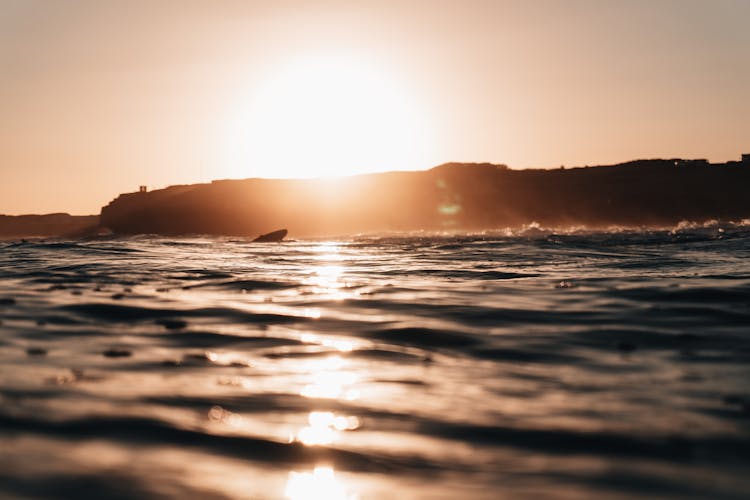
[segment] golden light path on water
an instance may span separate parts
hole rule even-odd
[[[358,382],[368,377],[360,365],[356,367],[342,356],[364,346],[363,342],[302,331],[298,339],[306,346],[331,350],[339,353],[320,358],[297,360],[288,368],[298,375],[291,382],[299,384],[299,396],[316,400],[353,401],[360,399],[360,392],[357,387]],[[328,463],[316,464],[312,470],[289,470],[283,493],[289,500],[354,500],[359,498]],[[335,301],[351,297],[354,293],[346,290],[348,284],[343,280],[346,270],[340,244],[333,242],[323,242],[313,249],[313,264],[309,269],[303,283],[308,286],[309,293]],[[310,411],[307,415],[306,422],[289,432],[287,442],[313,447],[333,445],[341,441],[344,432],[357,430],[362,424],[357,416],[337,413],[333,411]],[[258,433],[257,422],[215,405],[208,413],[209,421],[244,434]],[[206,359],[217,365],[229,366],[252,365],[240,352],[225,351],[221,352],[205,351]],[[243,379],[226,381],[249,390],[253,390],[253,382]],[[323,315],[319,309],[305,309],[305,315],[319,320]]]
[[[285,490],[285,496],[293,500],[317,500],[321,499],[342,500],[353,500],[357,498],[357,495],[348,493],[347,488],[335,477],[335,471],[330,467],[320,466],[314,468],[313,472],[291,472]]]
[[[359,392],[353,387],[360,377],[355,373],[346,371],[347,362],[339,356],[331,356],[309,370],[310,382],[300,391],[300,395],[310,398],[328,398],[354,400],[359,397]],[[291,500],[315,500],[325,498],[333,500],[354,500],[358,496],[349,492],[346,487],[337,477],[332,466],[315,466],[312,472],[290,471],[284,495]],[[308,417],[308,426],[302,428],[294,435],[290,436],[290,442],[297,441],[309,446],[318,445],[330,445],[338,440],[341,432],[359,428],[360,422],[356,416],[342,416],[329,411],[312,411]],[[334,300],[343,300],[349,295],[341,290],[346,286],[341,280],[344,270],[344,266],[330,263],[344,260],[337,243],[324,243],[314,250],[320,253],[316,258],[324,264],[314,268],[314,274],[306,282],[314,287],[315,292],[325,295]],[[349,340],[328,339],[311,333],[305,333],[300,337],[303,342],[330,347],[342,352],[351,352],[355,347],[355,343]]]

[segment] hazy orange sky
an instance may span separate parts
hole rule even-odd
[[[221,178],[309,176],[395,169],[424,169],[446,161],[491,161],[519,168],[613,163],[636,158],[697,157],[723,162],[750,151],[750,0],[733,0],[299,1],[144,1],[0,0],[0,213],[95,213],[120,192]]]

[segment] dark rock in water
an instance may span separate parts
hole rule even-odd
[[[16,302],[14,298],[4,298],[0,297],[0,305],[12,305],[16,304]]]
[[[270,233],[264,234],[260,236],[253,240],[253,242],[279,242],[283,240],[286,236],[288,232],[287,229],[279,229],[281,230],[274,231]]]
[[[103,356],[113,358],[125,357],[129,357],[133,354],[131,351],[124,349],[110,349],[103,352]]]
[[[28,356],[44,356],[49,352],[45,349],[41,348],[27,348],[26,352]]]

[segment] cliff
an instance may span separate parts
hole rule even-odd
[[[99,217],[95,215],[87,216],[72,216],[66,213],[57,213],[42,215],[22,215],[16,216],[0,215],[0,237],[7,238],[42,236],[60,236],[75,235],[94,230],[99,225]]]
[[[291,235],[304,236],[400,230],[477,230],[517,226],[535,221],[545,226],[671,225],[683,220],[735,220],[750,217],[750,198],[746,190],[750,183],[750,168],[736,163],[713,165],[681,163],[671,160],[640,160],[618,165],[584,168],[544,170],[511,170],[502,165],[450,163],[422,172],[394,172],[325,180],[282,180],[260,179],[215,181],[209,184],[177,186],[151,192],[123,194],[101,210],[101,224],[117,233],[204,234],[253,236],[281,227],[288,228]]]

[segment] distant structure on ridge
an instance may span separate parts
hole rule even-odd
[[[679,159],[675,161],[675,165],[679,167],[698,167],[696,166],[704,167],[709,165],[708,159]]]
[[[741,154],[741,158],[740,161],[735,160],[731,160],[724,163],[711,163],[706,159],[689,159],[675,158],[672,160],[677,167],[707,167],[711,166],[720,167],[735,167],[737,166],[750,167],[750,154]]]

